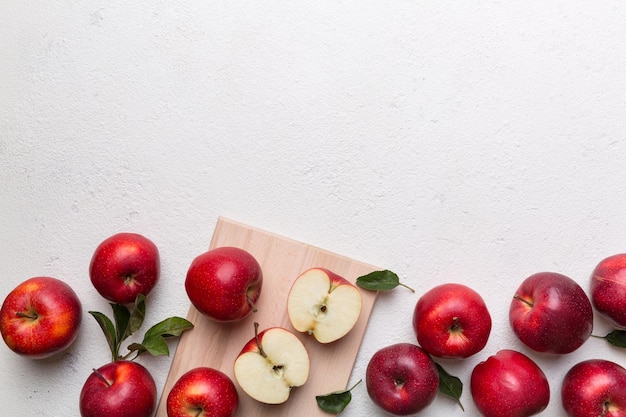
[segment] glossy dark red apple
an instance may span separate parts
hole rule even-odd
[[[93,372],[87,379],[82,388],[79,400],[81,417],[152,417],[156,407],[157,392],[155,382],[148,370],[138,363],[129,361],[116,361],[103,366]]]
[[[414,414],[431,404],[437,394],[439,381],[438,373],[435,363],[427,352],[418,346],[408,343],[399,343],[382,348],[373,355],[368,364],[366,371],[366,384],[368,394],[374,403],[387,412],[396,415],[407,415]]]
[[[418,344],[433,356],[451,358],[466,358],[475,354],[484,348],[488,340],[490,334],[492,323],[490,314],[483,299],[476,291],[462,284],[450,283],[437,286],[428,291],[419,298],[415,307],[413,317],[413,327],[417,338]]]
[[[596,310],[611,322],[614,326],[622,329],[626,328],[626,254],[623,253],[614,255],[602,260],[595,268],[591,276],[591,283],[590,290],[592,303]]]
[[[562,405],[568,416],[573,417],[626,417],[626,369],[611,361],[599,359],[589,359],[574,365],[566,374],[563,381],[561,391]]]
[[[536,363],[524,354],[511,350],[502,350],[475,366],[471,376],[471,394],[476,406],[484,417],[528,417],[540,413],[548,406],[550,398],[550,390],[548,381],[544,373]]]
[[[253,311],[261,292],[263,276],[259,262],[248,252],[238,247],[220,247],[208,251],[200,255],[193,260],[188,270],[185,283],[186,291],[191,302],[199,312],[216,321],[225,322],[241,320]]]
[[[168,395],[166,405],[168,417],[235,417],[239,404],[239,399],[237,391],[231,379],[221,371],[206,367],[198,367],[188,371],[177,380]]]
[[[510,304],[509,317],[510,324],[514,332],[523,343],[535,351],[548,353],[563,354],[572,352],[580,347],[590,337],[593,326],[593,312],[590,300],[582,288],[572,279],[562,274],[551,272],[542,272],[530,276],[524,280],[516,292]]]
[[[82,307],[77,295],[69,285],[58,279],[50,277],[33,277],[21,283],[7,295],[0,310],[0,332],[7,346],[16,353],[35,359],[46,358],[66,349],[74,342],[78,334],[82,318]]]
[[[132,233],[118,233],[106,239],[98,245],[92,257],[89,268],[90,279],[95,288],[102,296],[113,303],[126,304],[134,302],[138,294],[148,295],[156,285],[160,272],[160,259],[158,249],[153,242],[140,234]]]

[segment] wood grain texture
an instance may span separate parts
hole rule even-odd
[[[353,282],[360,276],[380,268],[265,231],[244,225],[224,218],[219,218],[209,247],[234,246],[247,250],[260,262],[264,276],[262,292],[257,306],[259,310],[239,322],[226,324],[214,322],[202,315],[191,304],[187,317],[196,328],[183,334],[175,353],[156,413],[156,417],[167,417],[166,400],[173,384],[188,370],[201,366],[213,367],[229,375],[237,387],[240,398],[239,416],[246,417],[264,416],[279,417],[300,417],[329,416],[317,407],[315,396],[346,388],[355,362],[368,321],[378,293],[361,289],[363,300],[362,313],[355,327],[343,338],[330,344],[320,344],[312,336],[295,332],[289,321],[286,310],[286,301],[291,284],[300,273],[311,267],[325,267]],[[305,385],[294,389],[287,403],[276,405],[262,404],[248,397],[239,387],[234,378],[233,365],[244,344],[254,336],[254,321],[260,324],[259,330],[274,326],[284,327],[295,333],[304,343],[310,356],[311,368],[309,379]]]

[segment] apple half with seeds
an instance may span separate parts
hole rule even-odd
[[[243,391],[257,401],[268,404],[281,404],[288,400],[292,388],[304,385],[308,379],[310,366],[309,356],[305,347],[298,337],[288,330],[281,327],[271,327],[258,333],[258,323],[255,323],[255,336],[243,348],[234,363],[234,372],[235,378]]]
[[[287,310],[290,321],[295,330],[311,334],[319,343],[330,343],[343,337],[354,327],[360,317],[362,306],[362,297],[359,289],[348,280],[327,269],[321,268],[311,268],[299,275],[293,283],[288,296],[287,305]]]

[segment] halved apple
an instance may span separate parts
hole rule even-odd
[[[327,269],[321,268],[312,268],[303,272],[294,282],[288,295],[287,308],[288,315],[292,325],[297,331],[312,334],[316,340],[322,343],[330,343],[343,337],[354,327],[360,316],[362,307],[362,298],[359,289],[346,279]]]
[[[288,400],[292,388],[302,386],[308,379],[310,364],[308,352],[302,342],[292,333],[288,330],[280,327],[271,327],[259,333],[258,328],[258,323],[255,323],[255,337],[246,344],[236,359],[234,365],[234,372],[235,378],[243,391],[257,401],[269,404],[280,404]]]

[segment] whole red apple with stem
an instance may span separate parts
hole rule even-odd
[[[462,284],[446,283],[435,287],[423,294],[418,300],[415,307],[413,317],[413,327],[417,338],[418,344],[433,356],[449,358],[466,358],[475,354],[484,348],[490,335],[492,323],[490,314],[483,299],[476,291]]]
[[[151,417],[156,407],[157,392],[155,381],[146,368],[136,362],[120,360],[107,364],[92,372],[84,384],[80,394],[80,413],[82,417]]]
[[[590,295],[592,304],[598,312],[606,318],[616,327],[622,329],[626,329],[626,254],[620,253],[603,259],[595,268],[591,276]]]
[[[0,332],[5,342],[10,349],[21,355],[36,359],[46,358],[66,349],[74,342],[78,334],[82,318],[82,307],[77,295],[68,284],[56,278],[50,277],[33,277],[21,283],[7,295],[0,310]]]
[[[611,361],[599,359],[591,359],[580,362],[572,367],[564,377],[561,389],[562,405],[568,416],[573,417],[626,417],[626,369]]]
[[[262,286],[263,276],[260,265],[250,253],[243,249],[235,247],[224,246],[212,249],[196,257],[192,262],[186,275],[185,286],[189,299],[199,312],[216,321],[227,322],[240,320],[247,316],[256,309],[255,305],[260,295]]]
[[[92,257],[89,268],[90,279],[97,291],[105,298],[113,303],[126,304],[134,302],[138,294],[147,296],[155,286],[159,278],[160,270],[160,259],[157,246],[150,240],[142,235],[135,233],[124,233],[116,234],[106,239],[98,245]]]
[[[231,379],[221,371],[207,367],[197,367],[186,372],[176,381],[168,395],[166,405],[168,417],[235,417],[239,404],[239,399],[237,391]]]
[[[548,406],[550,398],[550,390],[548,381],[544,373],[536,363],[524,354],[513,350],[501,350],[486,360],[476,365],[471,374],[471,393],[476,406],[484,417],[528,417],[540,413]]]
[[[435,363],[427,352],[418,346],[410,343],[397,343],[378,350],[369,361],[366,371],[366,385],[368,394],[374,403],[387,412],[396,415],[408,415],[416,413],[431,404],[438,392],[439,380],[438,371]]]
[[[589,299],[582,288],[572,279],[562,274],[551,272],[540,272],[532,275],[524,280],[516,292],[510,304],[509,317],[510,324],[514,332],[523,343],[535,351],[558,354],[564,354],[572,352],[577,349],[590,337],[593,326],[593,310]]]
[[[94,311],[89,311],[100,326],[107,340],[112,356],[112,362],[93,371],[84,383],[79,400],[81,417],[152,417],[156,403],[156,389],[154,381],[148,370],[133,360],[146,352],[154,356],[170,355],[166,339],[180,336],[183,332],[192,329],[193,325],[185,319],[178,317],[170,317],[154,325],[146,331],[142,343],[133,343],[128,346],[129,352],[123,356],[119,352],[123,342],[140,328],[146,315],[146,298],[140,293],[131,309],[125,304],[111,304],[113,312],[113,320],[104,314]],[[126,359],[133,354],[132,360]]]

